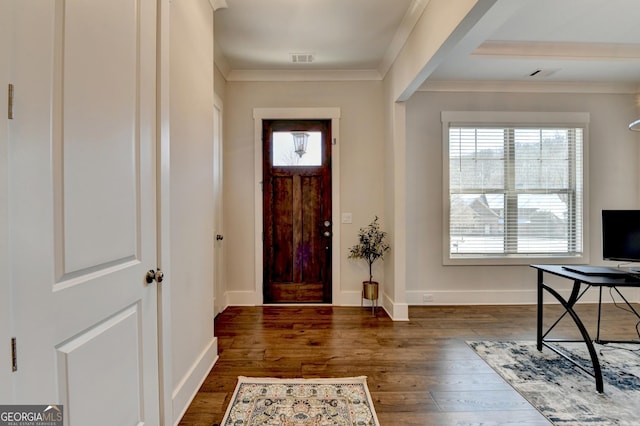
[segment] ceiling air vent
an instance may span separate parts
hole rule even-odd
[[[313,62],[313,54],[307,53],[292,53],[291,56],[291,62],[295,64],[301,63],[300,64]]]
[[[549,68],[547,69],[537,69],[530,73],[528,76],[532,78],[545,78],[550,76],[560,70],[559,68]]]

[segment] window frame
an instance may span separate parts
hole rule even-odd
[[[537,263],[566,264],[580,264],[589,263],[590,256],[589,251],[589,192],[588,173],[589,133],[590,114],[586,112],[543,112],[489,111],[441,111],[443,159],[443,190],[442,243],[443,265],[525,265]],[[582,216],[582,231],[583,249],[582,254],[573,255],[561,253],[541,256],[537,254],[518,254],[472,255],[461,257],[451,257],[450,248],[450,194],[449,129],[456,126],[501,127],[566,127],[583,128],[582,166],[583,173]]]

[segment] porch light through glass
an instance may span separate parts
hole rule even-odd
[[[300,167],[305,166],[322,166],[322,136],[321,132],[312,131],[304,132],[296,132],[284,131],[282,132],[273,132],[272,137],[272,162],[273,166],[296,166]],[[303,133],[307,135],[305,141],[304,152],[299,153],[295,144],[295,133]]]
[[[305,132],[293,132],[291,133],[293,140],[294,147],[294,151],[300,158],[306,153],[308,138],[309,138],[309,134]]]

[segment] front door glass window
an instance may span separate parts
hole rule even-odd
[[[317,131],[309,131],[303,132],[308,135],[305,146],[297,146],[294,142],[294,134],[299,132],[277,131],[273,133],[273,153],[272,162],[273,166],[322,166],[322,145],[321,132]]]

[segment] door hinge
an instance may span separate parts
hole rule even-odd
[[[333,139],[333,143],[331,144],[336,145],[337,145],[337,138],[334,137]]]
[[[11,350],[12,368],[12,372],[16,372],[17,370],[17,355],[16,338],[12,336],[11,341]]]
[[[14,87],[12,83],[8,84],[8,119],[13,119],[13,109],[14,91]]]

